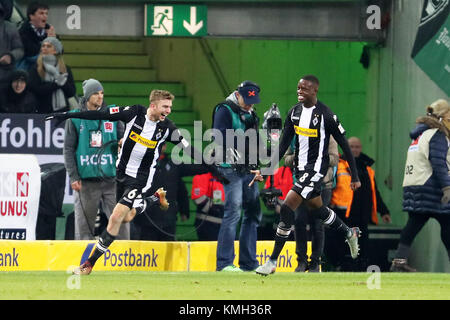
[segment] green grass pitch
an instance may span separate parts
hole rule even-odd
[[[252,273],[188,272],[110,272],[94,270],[91,275],[79,277],[63,272],[0,272],[0,299],[31,300],[35,299],[44,300],[77,300],[113,300],[117,299],[148,300],[296,300],[353,300],[399,300],[406,299],[435,300],[450,299],[450,274],[438,273],[342,273],[326,272],[318,274],[300,273],[278,273],[265,277]]]

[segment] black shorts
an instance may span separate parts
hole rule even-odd
[[[295,173],[296,181],[291,190],[295,191],[299,195],[306,200],[314,198],[321,195],[321,191],[323,182],[324,175],[320,173],[310,170],[312,171],[299,171]]]
[[[122,204],[126,206],[131,209],[138,206],[142,200],[142,190],[144,186],[136,179],[127,175],[117,173],[116,182],[117,180],[116,195],[117,202]]]

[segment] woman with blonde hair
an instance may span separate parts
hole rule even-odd
[[[439,99],[426,108],[426,116],[418,117],[416,127],[411,131],[410,136],[413,140],[408,150],[403,183],[403,210],[408,212],[409,217],[407,223],[402,232],[395,258],[392,263],[391,271],[404,272],[412,272],[416,270],[408,265],[407,260],[412,242],[429,218],[437,219],[441,227],[441,238],[447,250],[450,259],[450,152],[449,148],[450,138],[450,107],[447,101],[443,99]]]
[[[38,113],[42,113],[61,112],[69,110],[69,104],[68,99],[76,95],[76,89],[72,73],[70,67],[65,64],[63,58],[63,47],[60,41],[54,37],[48,37],[42,41],[40,54],[35,65],[30,71],[30,87],[38,99]]]

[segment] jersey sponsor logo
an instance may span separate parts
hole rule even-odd
[[[318,137],[318,130],[316,129],[304,128],[297,126],[294,125],[295,131],[297,135],[300,135],[310,137]]]
[[[110,114],[120,113],[118,112],[120,111],[119,107],[113,107],[109,109]]]
[[[158,142],[159,141],[155,141],[144,138],[138,134],[136,132],[132,131],[129,136],[130,139],[148,148],[154,149],[156,146]]]

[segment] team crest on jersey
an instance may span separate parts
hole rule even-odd
[[[136,132],[132,131],[129,136],[130,139],[148,148],[153,149],[156,147],[158,141],[155,141],[144,138],[138,134]]]
[[[315,127],[318,123],[320,121],[318,119],[318,115],[315,115],[314,120],[313,118],[312,122]]]
[[[297,135],[300,135],[308,137],[318,137],[318,130],[316,129],[304,128],[297,126],[294,125],[294,128]]]
[[[162,135],[161,130],[159,130],[155,137],[156,140],[157,138],[157,140],[161,138]]]

